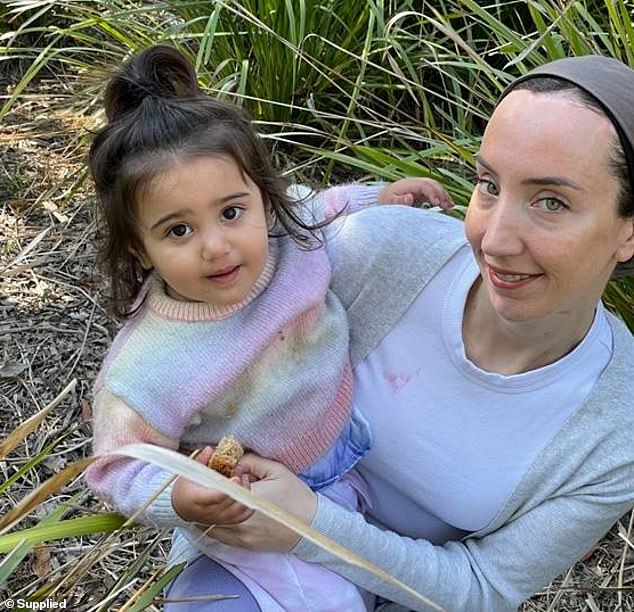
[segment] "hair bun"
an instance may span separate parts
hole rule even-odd
[[[132,57],[111,80],[106,91],[104,105],[108,120],[113,121],[139,107],[146,99],[165,100],[180,98],[191,98],[200,94],[196,75],[192,66],[182,53],[174,48],[166,45],[155,45]]]

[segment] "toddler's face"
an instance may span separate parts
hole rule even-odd
[[[139,203],[138,214],[143,252],[140,256],[141,263],[146,269],[154,268],[166,283],[168,295],[176,299],[224,306],[238,304],[247,298],[266,263],[268,251],[267,218],[265,204],[259,189],[247,175],[243,176],[235,161],[213,156],[185,160],[154,179]]]

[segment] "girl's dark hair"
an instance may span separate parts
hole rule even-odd
[[[131,58],[109,81],[105,94],[106,125],[96,133],[89,152],[89,168],[95,183],[105,233],[101,250],[101,258],[111,282],[111,309],[116,316],[125,317],[132,314],[131,306],[148,274],[133,254],[142,252],[137,223],[137,204],[144,191],[158,174],[178,161],[205,156],[230,158],[259,188],[269,216],[275,223],[277,235],[288,235],[303,248],[312,248],[319,239],[315,231],[324,224],[309,225],[303,221],[294,209],[296,204],[287,194],[288,183],[273,167],[267,147],[254,129],[248,116],[236,106],[210,97],[200,90],[195,72],[188,60],[176,49],[166,45],[156,45]]]
[[[511,85],[508,91],[527,90],[535,93],[568,92],[571,97],[588,108],[608,118],[614,126],[618,136],[609,145],[608,169],[619,183],[619,193],[617,197],[617,212],[619,216],[624,218],[634,216],[634,178],[630,174],[623,144],[623,137],[618,126],[609,115],[600,101],[584,89],[569,81],[560,78],[548,76],[537,76],[521,81],[516,85]],[[616,266],[612,278],[634,275],[634,257],[625,262],[619,262]]]

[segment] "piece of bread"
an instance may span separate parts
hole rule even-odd
[[[232,435],[228,435],[222,437],[218,443],[215,450],[208,463],[208,466],[218,472],[228,477],[232,476],[234,468],[244,453],[244,451],[239,441]]]

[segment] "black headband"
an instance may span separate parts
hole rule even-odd
[[[543,65],[518,78],[505,89],[500,98],[504,97],[520,83],[536,77],[553,77],[562,79],[571,83],[586,91],[598,101],[615,127],[622,144],[628,168],[631,183],[634,191],[634,70],[616,59],[595,55],[587,55],[556,60]]]

